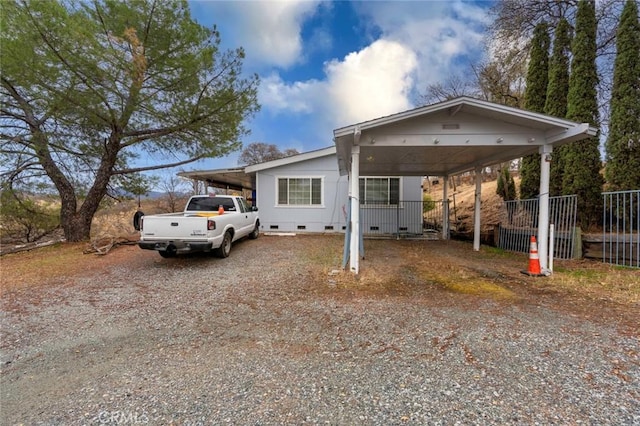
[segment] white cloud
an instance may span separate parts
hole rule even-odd
[[[247,62],[264,65],[271,65],[285,68],[300,62],[303,57],[303,44],[301,36],[302,24],[315,13],[321,3],[317,1],[303,0],[288,0],[286,1],[236,1],[232,2],[224,1],[198,2],[197,6],[201,7],[209,17],[216,21],[223,30],[223,37],[231,39],[232,44],[243,46],[247,54]]]
[[[411,108],[409,96],[413,83],[413,77],[417,64],[416,56],[411,50],[399,43],[386,40],[379,40],[360,51],[351,53],[342,60],[333,60],[325,65],[326,80],[312,80],[302,82],[286,83],[276,73],[262,79],[259,97],[262,106],[275,113],[290,112],[302,114],[314,114],[322,119],[332,128],[372,119]]]
[[[315,114],[314,120],[325,120],[327,126],[334,128],[376,118],[411,108],[415,92],[422,92],[428,84],[442,82],[451,74],[464,75],[468,73],[469,60],[462,59],[477,54],[484,40],[483,26],[486,22],[487,16],[483,9],[470,3],[452,2],[426,2],[417,7],[411,2],[364,2],[356,4],[361,17],[369,23],[371,33],[379,32],[378,39],[359,51],[351,53],[341,59],[334,59],[326,63],[324,68],[325,78],[321,80],[286,82],[275,72],[263,78],[260,90],[260,101],[264,108],[274,113]]]
[[[343,61],[331,61],[324,67],[327,75],[328,94],[331,101],[335,119],[342,125],[346,125],[379,117],[407,109],[411,107],[409,96],[413,83],[413,74],[417,65],[417,60],[415,54],[405,46],[399,43],[386,40],[379,40],[360,51],[347,55]]]
[[[321,89],[322,84],[316,80],[312,80],[305,82],[294,82],[290,84],[285,83],[278,74],[274,73],[266,77],[262,78],[259,90],[259,101],[263,107],[267,108],[274,113],[284,112],[303,113],[311,113],[315,108],[316,101],[313,95]]]
[[[362,17],[370,22],[370,27],[382,33],[382,37],[400,42],[415,52],[419,63],[416,83],[418,91],[423,91],[426,85],[443,81],[452,74],[464,75],[468,73],[470,62],[478,59],[478,52],[482,50],[484,39],[484,27],[488,22],[486,9],[471,2],[455,1],[435,1],[433,2],[421,2],[418,8],[414,2],[366,2],[358,3],[358,10]]]

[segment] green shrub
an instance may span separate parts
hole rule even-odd
[[[426,213],[430,211],[435,209],[436,205],[436,203],[432,198],[430,194],[425,193],[424,195],[423,193],[423,213]]]

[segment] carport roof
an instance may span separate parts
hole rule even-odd
[[[580,123],[467,97],[460,97],[451,100],[406,111],[334,130],[334,142],[336,146],[340,175],[348,174],[351,166],[351,154],[354,146],[360,146],[359,175],[364,176],[426,176],[448,176],[508,161],[538,152],[541,145],[557,146],[596,135],[598,130],[587,123]]]
[[[226,188],[234,190],[253,189],[252,176],[244,172],[246,167],[241,167],[233,168],[182,172],[178,173],[178,176],[194,180],[206,182],[210,186],[220,188]]]

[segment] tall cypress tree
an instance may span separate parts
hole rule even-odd
[[[549,82],[547,88],[546,100],[544,108],[544,112],[549,115],[562,118],[566,117],[567,109],[567,97],[569,85],[569,74],[571,35],[571,29],[567,20],[563,18],[558,22],[555,32],[552,55],[550,59],[549,70]],[[566,146],[554,148],[551,165],[550,182],[550,195],[556,196],[562,194],[562,184],[564,168],[564,153]]]
[[[541,22],[535,28],[532,41],[532,45],[526,80],[526,88],[525,93],[524,108],[536,112],[543,113],[545,107],[548,83],[550,38],[547,31],[548,27],[545,22]],[[520,199],[527,199],[536,197],[539,191],[540,171],[540,155],[537,153],[523,157],[520,173],[521,177],[520,194]]]
[[[595,15],[595,3],[591,0],[579,0],[576,18],[576,33],[572,46],[573,56],[567,101],[567,119],[578,122],[599,125],[596,88],[598,79],[596,69],[596,39],[597,25]],[[564,157],[565,164],[563,180],[563,194],[576,194],[578,198],[578,221],[583,228],[587,228],[596,223],[601,216],[603,179],[600,174],[601,164],[598,136],[568,144]]]
[[[617,33],[617,52],[614,67],[614,72],[611,102],[611,115],[609,133],[606,145],[607,156],[606,175],[607,181],[613,189],[623,190],[640,189],[640,25],[638,19],[638,9],[635,0],[628,0],[622,12]]]

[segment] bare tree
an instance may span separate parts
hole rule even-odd
[[[478,97],[479,93],[477,86],[474,81],[465,79],[459,75],[450,75],[443,83],[439,82],[428,85],[424,94],[419,95],[418,100],[418,104],[427,105],[445,101],[458,97],[463,96]]]
[[[166,178],[162,181],[160,186],[164,193],[162,198],[163,208],[169,212],[175,212],[183,209],[185,196],[188,192],[189,182],[186,180],[173,175]]]
[[[239,158],[238,163],[242,165],[251,165],[274,160],[298,154],[298,151],[294,149],[287,149],[283,152],[274,144],[268,144],[259,142],[255,142],[248,145],[242,152]]]

